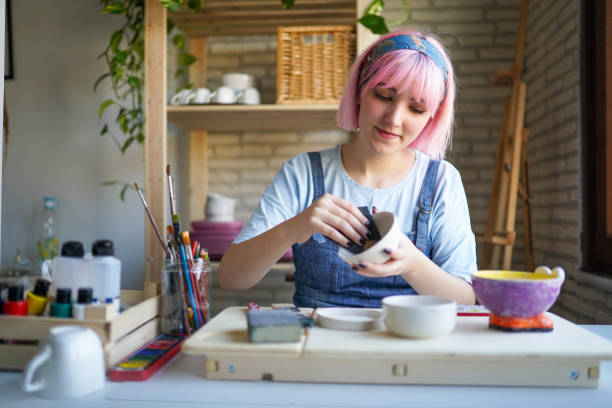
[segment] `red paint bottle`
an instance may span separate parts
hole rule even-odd
[[[27,315],[27,302],[25,301],[23,296],[24,288],[22,285],[13,285],[8,288],[8,298],[3,304],[3,310],[4,314],[9,315]]]

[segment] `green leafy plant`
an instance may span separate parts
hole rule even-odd
[[[122,154],[135,142],[142,145],[145,139],[143,99],[144,87],[144,0],[100,0],[102,8],[101,12],[105,14],[122,15],[126,18],[121,27],[111,33],[107,46],[98,58],[105,60],[107,70],[94,82],[94,92],[104,83],[109,82],[114,96],[105,100],[98,107],[98,115],[101,119],[107,111],[115,111],[114,119],[109,122],[118,124],[121,135],[114,134],[107,121],[99,132],[100,136],[110,136]],[[373,0],[361,18],[357,21],[376,34],[389,32],[385,19],[381,16],[384,6],[383,0]],[[172,36],[171,41],[178,51],[178,68],[174,75],[179,77],[185,74],[185,69],[196,61],[196,57],[185,51],[186,38],[178,32]],[[206,0],[158,0],[170,12],[180,11],[184,4],[195,12],[200,12]],[[133,187],[131,183],[116,181],[105,181],[102,185],[122,185],[120,196],[123,201],[126,190]],[[407,0],[402,0],[404,5],[403,17],[395,22],[389,22],[390,27],[406,20],[408,13]],[[280,0],[282,7],[289,11],[295,4],[295,0]],[[169,18],[166,25],[169,36],[175,26]]]
[[[402,0],[403,8],[401,17],[399,19],[387,22],[382,15],[384,8],[384,0],[373,0],[366,9],[363,16],[357,20],[361,24],[370,30],[373,34],[385,34],[389,32],[389,26],[392,27],[397,26],[405,22],[408,17],[408,0]]]
[[[144,82],[144,0],[101,0],[102,12],[106,14],[125,15],[125,21],[121,27],[112,32],[106,48],[98,57],[104,59],[108,70],[98,78],[94,84],[94,92],[104,81],[110,81],[113,97],[105,100],[100,105],[98,111],[99,119],[109,108],[117,111],[113,121],[118,125],[122,135],[121,137],[113,133],[106,122],[100,132],[100,136],[109,135],[123,154],[134,141],[140,144],[144,143],[144,115],[143,104]],[[195,62],[196,58],[184,50],[186,40],[182,34],[177,34],[172,37],[172,42],[179,51],[178,56],[179,69],[175,74],[179,76],[184,74],[184,68]],[[184,0],[160,0],[160,3],[170,11],[178,11]],[[200,12],[204,0],[188,0],[188,6],[196,12]],[[168,20],[168,33],[175,26]]]

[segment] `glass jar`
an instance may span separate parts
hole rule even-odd
[[[181,271],[178,265],[166,260],[162,268],[161,277],[161,317],[160,315],[162,333],[169,334],[186,334],[185,319],[181,290],[182,286],[179,281],[184,278],[181,275]]]

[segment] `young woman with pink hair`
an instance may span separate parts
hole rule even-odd
[[[293,299],[296,306],[313,307],[327,306],[380,307],[382,298],[394,294],[421,294],[442,296],[464,304],[474,304],[475,298],[469,275],[476,270],[475,239],[471,229],[467,201],[459,172],[443,158],[451,140],[456,86],[451,62],[439,41],[433,36],[410,30],[402,30],[385,35],[368,48],[354,63],[349,74],[338,114],[338,125],[357,134],[350,142],[331,149],[297,155],[285,163],[264,194],[256,211],[224,256],[219,267],[219,281],[225,290],[245,290],[255,285],[291,246],[295,265],[295,293]],[[368,220],[358,208],[367,206],[372,212],[387,211],[394,213],[404,234],[396,250],[385,249],[392,259],[382,264],[362,263],[350,266],[338,257],[338,247],[363,244],[368,236]]]

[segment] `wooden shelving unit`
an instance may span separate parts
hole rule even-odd
[[[145,10],[145,186],[150,206],[154,217],[161,222],[168,219],[166,176],[165,169],[167,161],[166,142],[167,120],[189,131],[189,196],[190,218],[199,217],[206,198],[208,165],[206,156],[207,150],[207,131],[268,131],[334,129],[337,106],[331,105],[304,106],[300,105],[269,105],[247,106],[235,105],[167,106],[167,42],[166,25],[167,13],[158,0],[146,0]],[[279,0],[206,0],[201,13],[196,14],[189,8],[170,15],[171,19],[189,38],[189,52],[197,57],[197,62],[189,68],[189,81],[196,86],[206,86],[206,37],[224,35],[251,35],[276,34],[278,26],[355,24],[358,15],[362,14],[371,0],[297,0],[293,9],[284,11]],[[159,282],[163,256],[162,250],[151,227],[147,221],[145,234],[146,266],[146,282]],[[357,26],[357,53],[361,51],[375,37],[361,26]]]

